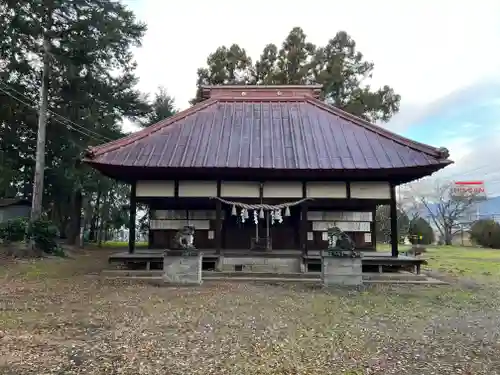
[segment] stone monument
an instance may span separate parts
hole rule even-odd
[[[363,283],[362,272],[361,253],[355,250],[355,245],[351,238],[344,232],[337,227],[328,228],[328,250],[322,252],[322,281],[324,286],[339,285],[359,285]]]
[[[172,245],[172,249],[166,250],[164,256],[163,279],[165,283],[172,284],[195,284],[200,285],[202,282],[202,253],[197,250],[194,245],[194,238],[195,228],[192,226],[184,226],[176,235]]]

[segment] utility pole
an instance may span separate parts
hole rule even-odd
[[[38,122],[38,127],[36,153],[36,159],[34,179],[32,200],[31,219],[32,223],[40,218],[42,211],[42,205],[44,186],[45,150],[48,101],[48,93],[50,66],[50,42],[46,34],[43,41],[43,60],[42,83],[40,94],[40,98]]]

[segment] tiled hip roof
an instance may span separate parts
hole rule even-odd
[[[293,100],[251,100],[212,99],[167,120],[119,141],[91,150],[89,157],[93,163],[127,166],[147,167],[194,168],[256,168],[279,169],[377,169],[402,168],[449,164],[445,154],[434,148],[405,139],[376,126],[365,123],[361,120],[337,110],[330,110],[315,98]]]

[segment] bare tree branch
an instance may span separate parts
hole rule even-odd
[[[402,190],[398,190],[398,199],[396,205],[398,231],[398,235],[400,239],[408,237],[410,228],[412,225],[420,216],[418,211],[412,209],[412,205],[409,196],[405,194],[401,194]],[[385,242],[390,242],[391,236],[390,211],[389,206],[377,206],[376,217],[377,232],[383,236],[379,239]]]
[[[460,195],[453,194],[453,183],[444,183],[440,181],[436,181],[433,189],[427,189],[421,182],[407,185],[413,197],[413,202],[414,210],[418,212],[425,210],[432,222],[439,232],[445,244],[450,245],[454,234],[460,230],[460,222],[465,216],[467,212],[478,200],[478,194],[474,192],[465,192]]]

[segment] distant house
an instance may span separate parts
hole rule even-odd
[[[31,208],[31,203],[29,200],[14,198],[9,198],[1,199],[0,197],[0,223],[12,219],[23,217],[27,218],[30,216]]]

